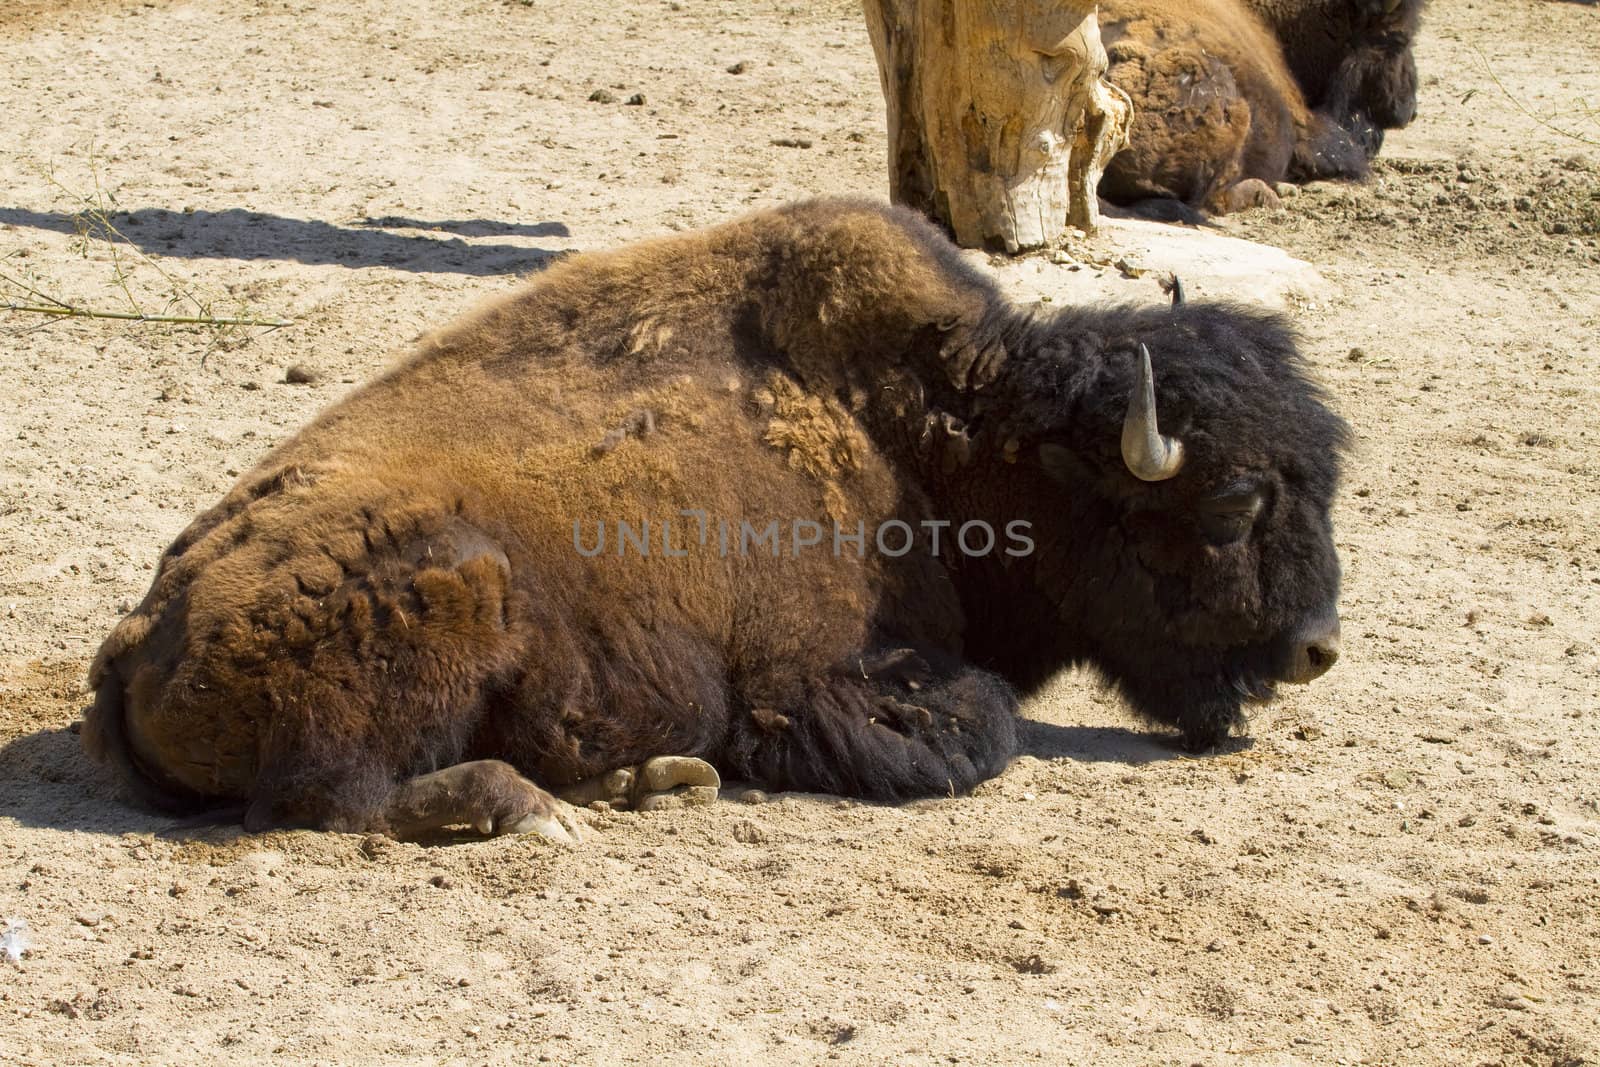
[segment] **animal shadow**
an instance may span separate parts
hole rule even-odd
[[[531,273],[544,269],[567,252],[516,244],[467,243],[462,237],[568,237],[571,232],[563,222],[516,224],[482,220],[451,220],[436,222],[399,218],[366,219],[354,226],[341,226],[313,219],[299,219],[241,209],[178,211],[150,208],[114,212],[107,217],[117,234],[82,214],[0,207],[0,223],[115,240],[118,234],[146,254],[196,259],[289,260],[312,265],[339,265],[352,268],[381,266],[399,270],[481,276]],[[399,229],[424,232],[390,232]]]
[[[27,827],[110,834],[152,834],[171,839],[247,836],[226,817],[215,820],[173,818],[136,808],[123,799],[110,773],[92,763],[81,749],[76,723],[17,735],[0,747],[0,815]],[[1020,753],[1045,760],[1068,759],[1079,762],[1115,762],[1133,766],[1188,757],[1175,737],[1115,726],[1064,726],[1025,719],[1021,724]],[[1253,746],[1251,738],[1229,738],[1214,754],[1242,751]],[[443,844],[477,836],[445,830],[427,844]]]
[[[71,726],[46,728],[12,737],[0,749],[0,815],[28,827],[113,834],[158,832],[171,826],[172,819],[131,807],[120,799],[109,774],[93,764],[81,749],[75,723]]]
[[[1065,726],[1031,720],[1022,722],[1020,754],[1033,756],[1041,760],[1068,759],[1078,762],[1112,762],[1134,765],[1197,757],[1183,748],[1177,735],[1157,733],[1117,726]],[[1230,737],[1209,752],[1197,756],[1232,754],[1252,748],[1255,742],[1249,737]]]
[[[261,847],[249,844],[273,835],[297,832],[287,826],[256,834],[245,832],[241,824],[242,807],[225,807],[191,816],[168,816],[135,806],[122,796],[111,772],[92,763],[81,749],[75,723],[70,726],[44,729],[14,737],[0,747],[0,819],[8,818],[25,827],[110,835],[146,835],[168,841],[193,842],[198,847]],[[466,827],[435,830],[414,842],[426,848],[483,840],[483,836]]]

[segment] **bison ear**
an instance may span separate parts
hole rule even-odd
[[[1091,475],[1085,463],[1072,450],[1057,444],[1046,442],[1039,446],[1038,452],[1042,467],[1047,475],[1058,484],[1080,488],[1092,481]]]

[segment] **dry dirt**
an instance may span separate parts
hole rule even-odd
[[[1391,140],[1373,185],[1309,190],[1281,211],[1226,222],[1230,234],[1278,244],[1317,267],[1324,285],[1294,304],[1314,361],[1360,441],[1336,520],[1347,570],[1345,658],[1329,677],[1254,716],[1251,741],[1213,758],[1180,758],[1082,677],[1032,707],[1024,757],[973,796],[890,808],[801,795],[693,811],[597,817],[581,850],[513,839],[419,847],[331,834],[192,831],[122,806],[75,745],[86,661],[173,535],[272,443],[381,366],[399,344],[570,249],[601,248],[816,192],[882,194],[884,141],[875,66],[852,3],[434,0],[7,3],[0,16],[0,272],[46,296],[105,307],[290,317],[290,328],[218,330],[0,316],[0,919],[25,919],[32,945],[17,963],[0,956],[0,1061],[11,1063],[1014,1063],[1593,1063],[1600,1058],[1600,420],[1600,123],[1580,109],[1600,101],[1600,8],[1551,0],[1436,0],[1420,48],[1420,119]],[[1122,283],[1129,298],[1157,298],[1150,276]],[[316,380],[285,384],[296,362]]]

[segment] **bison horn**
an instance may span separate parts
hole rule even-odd
[[[1161,435],[1158,428],[1151,361],[1147,347],[1141,342],[1138,379],[1135,384],[1122,430],[1121,445],[1122,457],[1129,470],[1139,479],[1152,482],[1170,479],[1178,473],[1184,462],[1184,448],[1181,440]]]
[[[1171,306],[1175,308],[1182,306],[1186,303],[1185,291],[1181,278],[1175,274],[1172,276],[1171,293]]]

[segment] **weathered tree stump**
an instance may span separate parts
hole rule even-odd
[[[1098,223],[1096,188],[1106,163],[1127,141],[1132,105],[1127,95],[1101,78],[1107,67],[1094,0],[863,0],[868,26],[879,67],[888,113],[891,200],[914,207],[949,228],[960,245],[1016,252],[1057,242],[1069,225],[1090,232]]]

